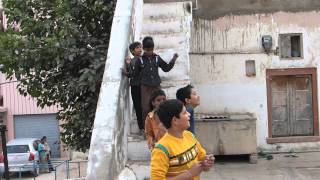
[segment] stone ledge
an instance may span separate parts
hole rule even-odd
[[[272,138],[268,138],[266,139],[268,144],[285,143],[290,143],[307,142],[319,142],[320,140],[320,136],[301,136],[297,137],[282,137]]]

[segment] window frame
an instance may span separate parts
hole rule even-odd
[[[303,42],[303,34],[301,33],[280,33],[278,39],[279,52],[279,56],[280,60],[299,60],[304,59]],[[298,57],[283,57],[282,54],[282,45],[281,47],[282,37],[285,36],[291,36],[289,37],[295,36],[299,36],[300,38],[300,56]]]

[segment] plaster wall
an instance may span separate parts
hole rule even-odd
[[[224,16],[214,20],[208,20],[196,18],[193,21],[191,37],[190,64],[191,69],[190,74],[191,82],[198,90],[201,97],[201,104],[196,110],[197,112],[215,114],[252,113],[257,117],[257,142],[259,147],[267,149],[271,149],[275,147],[266,143],[266,137],[268,137],[266,75],[266,69],[292,68],[315,67],[320,68],[320,53],[318,50],[320,43],[320,12],[311,11],[309,12],[281,12],[265,14],[237,15]],[[278,55],[272,53],[268,55],[264,52],[260,42],[263,35],[271,35],[273,39],[273,51],[278,47],[278,38],[280,33],[302,33],[303,45],[303,58],[298,60],[286,60],[280,59]],[[245,70],[245,60],[255,60],[256,76],[247,78]],[[319,147],[319,143],[302,143],[298,144],[283,144],[283,149],[302,146]],[[320,78],[318,74],[318,85]]]
[[[195,11],[193,13],[194,17],[198,18],[209,19],[214,19],[230,14],[236,14],[240,15],[258,13],[269,13],[281,11],[299,12],[303,11],[320,10],[320,1],[316,0],[302,0],[304,1],[298,0],[192,0],[195,7]],[[144,0],[144,2],[149,3],[175,2],[180,2],[186,0]]]

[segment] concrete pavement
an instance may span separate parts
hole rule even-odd
[[[297,153],[296,157],[288,156],[291,154],[273,154],[273,160],[268,160],[265,158],[259,158],[257,164],[250,164],[245,161],[237,161],[239,162],[229,161],[225,162],[221,161],[217,161],[214,167],[210,172],[204,173],[201,176],[201,180],[320,180],[320,152],[313,152],[309,153]]]
[[[251,164],[248,162],[248,158],[242,158],[238,156],[226,156],[221,160],[219,156],[213,168],[208,172],[203,172],[201,175],[201,180],[320,180],[320,152],[309,152],[307,153],[297,153],[295,157],[289,156],[293,154],[272,154],[273,158],[272,160],[268,160],[265,158],[260,157],[257,164]],[[138,180],[142,180],[147,177],[149,177],[149,172],[150,170],[148,162],[131,162],[130,169],[133,170]]]
[[[259,158],[257,164],[252,164],[248,163],[248,159],[237,156],[233,156],[217,157],[217,160],[213,168],[208,172],[203,172],[201,176],[201,180],[320,180],[320,152],[309,152],[307,153],[299,153],[293,154],[297,157],[291,156],[292,154],[272,154],[273,158],[272,160],[268,160],[265,158]],[[148,177],[149,171],[150,171],[148,162],[131,162],[130,169],[134,170],[138,180]],[[45,173],[36,178],[36,180],[54,180],[54,172],[51,173]],[[58,169],[57,178],[59,180],[64,180],[66,177],[63,167],[62,169]],[[77,177],[77,167],[71,167],[71,177]],[[23,179],[33,179],[31,174],[24,174]],[[86,165],[81,168],[81,176],[85,176]],[[20,179],[16,176],[12,176],[11,179]]]

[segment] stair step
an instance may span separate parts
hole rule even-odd
[[[136,176],[137,180],[143,180],[150,179],[150,161],[128,161],[127,166],[133,171]]]
[[[176,33],[187,32],[189,24],[189,23],[184,20],[186,19],[180,18],[176,19],[170,19],[152,20],[143,20],[144,25],[142,28],[142,33],[145,34],[169,34]]]
[[[136,119],[135,120],[130,122],[130,134],[138,134],[140,130]]]
[[[191,10],[191,2],[174,2],[170,3],[166,3],[144,4],[143,11],[143,21],[140,34],[141,40],[146,36],[152,36],[155,43],[155,52],[161,56],[168,63],[172,58],[174,53],[178,53],[179,57],[174,67],[170,72],[166,73],[159,71],[162,80],[161,87],[166,93],[168,98],[175,98],[175,94],[177,89],[190,83],[189,71],[190,67],[189,60],[189,44],[191,29],[190,29],[192,17]],[[135,121],[130,122],[130,131],[131,135],[128,136],[127,155],[129,161],[150,161],[151,154],[147,146],[146,140],[134,134],[139,132],[136,120]],[[143,176],[135,172],[139,178]],[[146,171],[150,173],[150,170]]]
[[[150,3],[144,4],[143,9],[144,9],[143,18],[146,19],[168,18],[175,17],[182,17],[187,16],[191,14],[191,3],[187,2],[172,2],[170,3],[163,3],[159,4],[155,3]]]
[[[177,89],[185,86],[189,84],[190,84],[190,80],[188,79],[183,79],[185,80],[170,81],[172,80],[167,81],[163,81],[163,83],[161,83],[161,88],[163,88],[166,94],[168,100],[169,99],[175,99],[176,97],[176,93]]]
[[[189,39],[186,33],[181,33],[177,34],[153,34],[152,36],[154,40],[155,45],[155,49],[170,49],[181,48],[183,47],[187,48],[186,46],[188,43]],[[142,37],[149,36],[148,34],[143,34]]]
[[[180,46],[182,47],[174,48],[166,48],[160,49],[162,48],[157,48],[155,49],[155,53],[159,55],[164,61],[169,62],[172,58],[174,54],[174,53],[178,53],[179,56],[176,62],[177,63],[182,63],[180,62],[187,63],[184,61],[188,61],[189,56],[188,51],[184,48],[186,47]]]
[[[133,139],[132,136],[130,137],[128,137],[128,160],[135,161],[146,161],[150,160],[151,156],[151,154],[149,150],[147,145],[147,141],[145,140],[139,139],[135,137]]]

